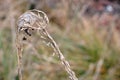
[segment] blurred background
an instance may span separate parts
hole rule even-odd
[[[120,80],[120,0],[0,0],[0,80],[20,80],[18,79],[17,70],[17,56],[15,39],[16,37],[16,23],[19,16],[23,13],[28,10],[35,9],[42,10],[48,15],[50,22],[47,29],[48,31],[55,40],[59,46],[62,52],[65,57],[69,62],[73,71],[75,71],[76,75],[79,79],[80,80]],[[22,69],[23,71],[23,80],[69,80],[68,75],[65,70],[63,66],[61,64],[57,56],[52,56],[53,51],[47,46],[41,43],[40,39],[35,38],[37,43],[26,45],[24,48],[22,61],[23,65]]]

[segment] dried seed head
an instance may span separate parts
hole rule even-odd
[[[19,17],[17,25],[18,25],[18,31],[28,29],[28,28],[37,29],[45,28],[49,22],[47,15],[42,11],[36,10],[31,10],[24,13],[24,14]]]
[[[36,32],[36,30],[39,31],[41,37],[40,37],[46,44],[47,42],[47,45],[52,47],[54,51],[58,56],[62,63],[65,68],[65,69],[69,75],[70,79],[73,80],[78,80],[77,77],[76,77],[74,72],[70,69],[70,65],[69,64],[65,59],[65,58],[61,52],[58,46],[54,40],[50,35],[45,28],[46,28],[46,27],[49,22],[47,15],[43,12],[41,11],[35,10],[31,10],[27,12],[26,12],[22,15],[19,17],[18,24],[18,30],[19,32],[23,32],[26,34],[21,34],[23,35],[22,40],[30,40],[32,39],[33,40],[35,39],[31,37],[33,35],[32,32]],[[21,68],[21,64],[19,64],[19,68],[18,72],[20,73],[21,79],[19,80],[22,80],[21,70],[20,66]],[[21,60],[19,60],[23,57],[18,54],[18,61],[21,62]],[[22,35],[19,35],[17,36],[18,40],[17,40],[19,43],[17,44],[20,44],[20,42],[19,38],[21,38],[20,36]],[[18,47],[19,52],[17,53],[22,53],[19,49]],[[27,37],[30,37],[30,39],[29,38]]]

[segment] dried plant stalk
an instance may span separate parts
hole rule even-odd
[[[43,33],[49,41],[51,45],[54,50],[54,51],[58,56],[61,62],[65,68],[65,69],[69,75],[69,78],[72,80],[78,80],[76,76],[75,75],[75,74],[70,68],[69,62],[66,60],[65,59],[65,58],[60,50],[58,46],[54,40],[47,31],[46,29],[41,30],[43,31]]]
[[[18,21],[18,32],[24,32],[21,34],[24,34],[24,37],[27,41],[27,36],[31,36],[32,34],[31,30],[35,32],[38,31],[39,31],[41,38],[41,39],[47,43],[51,44],[50,45],[53,49],[56,54],[56,56],[57,54],[61,62],[65,68],[65,69],[69,75],[69,78],[72,80],[78,80],[77,77],[76,77],[74,72],[70,69],[70,65],[69,65],[68,61],[65,60],[65,58],[60,50],[58,46],[54,40],[47,31],[46,28],[46,27],[49,22],[47,15],[43,12],[38,10],[31,10],[27,12],[20,16],[20,17]],[[20,54],[19,54],[21,51],[21,49],[19,45],[18,48],[18,59],[18,63],[21,63],[21,61],[20,62],[19,60],[21,60],[21,59],[22,55]],[[21,73],[21,72],[19,69],[19,73]],[[21,66],[21,64],[18,65]]]
[[[22,68],[21,70],[22,64],[22,46],[21,46],[18,34],[16,36],[16,43],[17,51],[18,63],[18,74],[19,80],[22,80]]]

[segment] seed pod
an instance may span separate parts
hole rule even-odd
[[[33,9],[35,10],[30,10],[26,12],[22,15],[20,16],[17,23],[18,27],[18,31],[22,30],[28,28],[26,29],[30,28],[37,29],[46,28],[47,24],[48,26],[49,21],[47,15],[42,11],[37,10]]]

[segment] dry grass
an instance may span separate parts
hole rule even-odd
[[[33,10],[29,11],[20,16],[20,17],[18,21],[18,30],[17,34],[16,41],[18,52],[18,71],[19,79],[22,80],[22,73],[21,69],[22,59],[22,47],[23,49],[22,45],[21,47],[22,43],[21,39],[23,39],[23,41],[29,41],[28,38],[28,36],[33,36],[34,39],[33,33],[32,35],[32,31],[35,32],[35,31],[38,32],[38,30],[40,34],[40,38],[43,39],[43,40],[46,44],[47,45],[52,47],[55,54],[57,54],[61,62],[65,68],[65,69],[69,75],[69,78],[72,80],[78,80],[77,77],[76,77],[74,72],[70,69],[70,65],[69,65],[68,61],[65,60],[65,58],[60,50],[58,46],[54,40],[50,35],[45,28],[46,28],[46,27],[49,22],[47,15],[43,12],[38,10]],[[19,36],[22,35],[19,33],[23,32],[23,37]]]

